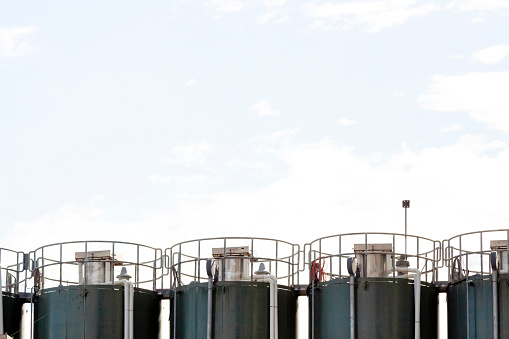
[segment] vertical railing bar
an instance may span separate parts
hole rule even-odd
[[[140,275],[139,269],[140,263],[140,254],[139,256],[140,247],[138,243],[137,248],[137,263],[135,268],[136,276],[135,282],[137,287],[139,288]]]
[[[45,268],[44,250],[44,247],[42,247],[41,252],[42,259],[42,263],[41,276],[42,276],[41,283],[41,288],[44,289],[45,285],[45,272],[44,274]],[[34,259],[35,257],[35,251],[34,253]]]
[[[201,270],[201,242],[199,239],[198,244],[198,256],[197,260],[198,264],[198,282],[200,282]]]
[[[393,234],[393,245],[392,262],[392,269],[393,277],[397,276],[396,275],[395,270],[396,263],[395,265],[396,259],[396,249],[395,234]]]
[[[341,273],[342,269],[342,257],[341,238],[343,236],[339,235],[338,238],[339,238],[338,243],[338,250],[339,258],[338,256],[339,262],[339,279],[341,279],[342,275]]]
[[[420,238],[418,237],[416,237],[417,241],[417,268],[418,269],[420,270],[419,261],[420,254],[419,241]]]
[[[365,249],[363,261],[363,277],[366,278],[367,278],[367,252],[368,236],[366,232],[365,235]]]
[[[222,274],[222,281],[225,281],[225,277],[226,269],[225,270],[226,262],[226,246],[227,242],[226,238],[224,238],[223,247],[223,257]]]
[[[59,271],[60,271],[59,274],[60,274],[59,281],[59,286],[62,286],[62,267],[63,263],[62,265],[63,260],[62,255],[62,243],[60,243],[60,254]]]
[[[114,283],[114,274],[115,258],[116,258],[115,251],[116,251],[115,244],[117,243],[113,242],[112,243],[112,256],[110,268],[110,274],[112,282],[113,285]]]
[[[485,274],[484,273],[483,268],[483,233],[481,230],[480,235],[480,257],[481,275]]]
[[[254,240],[255,239],[251,238],[251,257],[250,264],[251,268],[250,275],[251,281],[253,281],[254,269]]]
[[[278,257],[279,244],[277,239],[276,241],[276,251],[275,255],[276,253],[275,270],[275,274],[276,280],[277,282],[278,276],[278,267],[279,261],[278,263],[279,255]]]
[[[84,271],[83,269],[84,275],[84,285],[87,286],[87,275],[88,257],[88,243],[89,242],[85,241],[85,252],[84,267]]]
[[[181,267],[182,243],[179,244],[178,262],[178,280],[175,285],[176,287],[177,285],[177,284],[181,283],[182,279],[181,271]],[[176,298],[176,293],[175,296]]]
[[[157,276],[157,268],[156,270],[157,264],[157,250],[154,250],[154,255],[153,272],[153,288],[154,292],[156,290]]]
[[[196,281],[197,271],[198,271],[197,266],[197,262],[199,262],[199,260],[195,260],[194,263],[194,274],[193,281]],[[199,255],[198,256],[199,258]]]

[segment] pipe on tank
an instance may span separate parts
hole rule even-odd
[[[133,311],[134,311],[133,307],[134,301],[134,290],[133,283],[128,280],[122,279],[114,282],[115,285],[124,285],[124,339],[133,339],[134,335],[134,329],[133,331],[134,326]]]
[[[206,264],[206,268],[208,277],[208,293],[207,316],[207,339],[212,339],[212,333],[213,303],[213,280],[212,263],[213,259],[208,259]]]
[[[409,274],[398,276],[398,278],[407,278],[413,276],[414,280],[414,296],[415,330],[414,339],[420,339],[420,303],[421,289],[420,285],[421,277],[421,272],[417,268],[413,268],[401,267],[395,266],[394,270],[405,273],[414,273],[413,275]]]
[[[351,339],[355,339],[355,276],[351,274],[350,279],[350,337]]]
[[[492,274],[492,290],[493,296],[492,294],[493,302],[493,318],[494,338],[498,339],[498,303],[498,290],[497,292],[498,286],[498,279],[497,275],[498,275],[496,270],[494,270]]]
[[[270,339],[278,339],[278,300],[277,293],[278,289],[277,282],[277,278],[274,276],[269,274],[269,272],[265,271],[265,267],[263,263],[261,263],[258,271],[253,276],[253,280],[265,282],[269,282],[269,286],[270,292],[269,296],[270,320]]]

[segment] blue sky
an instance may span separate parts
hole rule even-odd
[[[401,199],[410,199],[409,232],[440,240],[466,231],[508,227],[509,155],[509,0],[411,1],[347,1],[229,0],[191,1],[0,2],[0,223],[4,236],[1,246],[23,251],[55,241],[97,239],[134,241],[164,248],[178,242],[208,236],[261,236],[302,243],[330,234],[367,231],[404,232]]]

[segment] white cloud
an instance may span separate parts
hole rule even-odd
[[[441,129],[440,130],[441,133],[448,133],[458,131],[462,129],[464,127],[460,124],[454,123],[450,125]]]
[[[487,124],[491,128],[503,131],[509,133],[509,91],[509,72],[471,72],[452,76],[437,75],[432,77],[431,85],[429,84],[427,93],[419,96],[417,100],[425,108],[438,111],[451,112],[468,112],[471,118],[479,122]]]
[[[260,16],[259,16],[254,20],[259,24],[263,24],[269,21],[277,12],[277,10],[272,10]]]
[[[102,240],[121,241],[130,242],[165,248],[166,244],[162,239],[179,234],[180,228],[177,223],[173,224],[170,233],[169,223],[176,218],[169,212],[164,210],[156,211],[142,211],[136,220],[125,222],[112,220],[104,209],[77,206],[73,204],[68,204],[59,207],[40,216],[30,220],[16,222],[6,232],[4,241],[8,246],[25,251],[33,250],[39,246],[68,241]],[[27,237],[26,234],[37,234],[37,236]],[[22,243],[18,239],[23,239]]]
[[[505,58],[509,56],[509,45],[500,44],[498,45],[492,46],[478,51],[472,54],[472,61],[487,64],[493,64],[497,63],[501,61]]]
[[[243,191],[222,191],[211,194],[206,201],[189,197],[180,203],[186,208],[174,210],[174,214],[188,231],[187,239],[197,238],[193,230],[200,229],[200,237],[224,235],[239,236],[260,236],[276,238],[297,242],[306,242],[321,236],[359,231],[403,232],[403,226],[400,202],[403,198],[411,198],[413,206],[409,219],[409,233],[439,239],[490,225],[490,228],[506,227],[509,217],[506,199],[491,199],[509,188],[509,181],[501,180],[509,170],[509,148],[504,142],[491,141],[479,136],[464,136],[454,144],[415,151],[404,145],[400,151],[384,157],[377,155],[378,162],[374,163],[370,158],[357,155],[352,148],[339,145],[328,139],[313,143],[287,143],[277,148],[277,154],[289,167],[276,181],[262,187]],[[282,225],[290,225],[296,229],[311,228],[310,232],[290,235]],[[207,229],[203,228],[203,219],[207,224]]]
[[[168,183],[182,185],[192,185],[206,183],[210,183],[216,180],[207,176],[203,174],[198,174],[176,175],[169,175],[153,174],[147,177],[150,182],[155,184],[162,183]]]
[[[403,92],[399,91],[393,91],[389,93],[389,94],[393,96],[400,97],[406,95]]]
[[[378,1],[360,1],[341,3],[333,3],[329,2],[322,5],[318,5],[314,3],[308,3],[303,6],[304,13],[316,21],[310,25],[310,28],[319,29],[326,29],[333,28],[343,30],[351,29],[359,26],[364,27],[371,32],[376,32],[384,28],[404,23],[410,18],[424,16],[428,15],[432,12],[438,10],[437,6],[430,2],[420,3],[416,1],[392,0],[380,0]]]
[[[212,0],[208,3],[212,6],[215,7],[217,11],[224,12],[237,12],[242,10],[244,6],[242,1],[240,0]]]
[[[6,28],[0,27],[0,57],[5,58],[10,58],[26,56],[34,51],[37,47],[32,46],[27,43],[22,41],[23,37],[31,34],[37,31],[39,29],[36,27],[28,27]]]
[[[260,141],[264,142],[283,141],[288,141],[295,138],[300,132],[301,130],[297,128],[295,129],[285,129],[276,131],[269,133],[265,133],[250,139],[250,143],[256,142],[260,142]]]
[[[501,141],[489,140],[480,136],[464,136],[456,142],[446,146],[414,150],[404,145],[400,151],[386,155],[360,156],[350,147],[338,144],[328,138],[312,143],[300,143],[296,141],[279,145],[275,153],[289,168],[271,182],[255,189],[237,190],[222,189],[206,195],[182,195],[168,210],[142,211],[137,219],[127,223],[112,220],[105,210],[67,205],[31,220],[17,222],[9,228],[5,242],[8,247],[32,249],[37,245],[67,240],[92,239],[111,239],[136,242],[163,248],[181,241],[212,236],[261,236],[301,243],[308,242],[321,236],[343,233],[372,231],[403,232],[401,199],[411,199],[412,205],[409,215],[409,233],[440,239],[464,232],[488,228],[506,228],[509,221],[509,211],[505,207],[508,201],[499,193],[509,191],[509,181],[503,180],[509,170],[509,147]],[[288,226],[292,229],[308,229],[309,232],[288,232]],[[26,233],[42,235],[27,239]]]
[[[104,200],[106,199],[106,195],[102,194],[95,194],[91,197],[95,200],[99,201]]]
[[[205,163],[207,159],[207,154],[215,147],[209,143],[203,142],[196,142],[194,143],[182,144],[174,146],[171,151],[170,156],[164,158],[162,163],[169,164],[176,164],[185,166],[189,167],[190,166],[201,165]]]
[[[357,124],[357,122],[346,118],[342,118],[338,120],[337,123],[340,126],[351,126]]]
[[[186,86],[194,86],[196,84],[196,80],[195,78],[191,78],[186,82]]]
[[[270,7],[276,7],[283,6],[285,4],[286,0],[261,0],[261,1],[265,6]]]
[[[280,111],[272,109],[272,104],[266,99],[262,99],[249,108],[249,109],[254,111],[256,112],[258,116],[278,116],[281,114]]]
[[[288,21],[290,17],[287,15],[285,16],[284,16],[274,21],[277,23],[284,23]]]
[[[457,8],[464,11],[493,11],[503,9],[509,9],[509,0],[453,0],[446,6],[449,8]]]

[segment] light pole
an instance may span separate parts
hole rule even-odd
[[[402,206],[405,210],[405,257],[407,254],[407,209],[410,208],[410,200],[403,200],[402,202]]]

